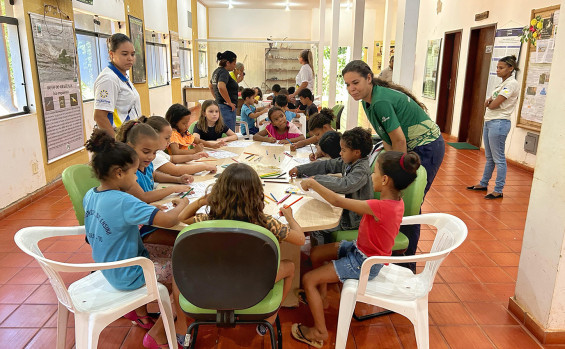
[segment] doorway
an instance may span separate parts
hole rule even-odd
[[[491,26],[474,29],[471,31],[468,55],[460,126],[458,137],[458,141],[463,142],[467,142],[478,147],[481,146],[484,113],[485,111],[484,103],[486,99],[487,82],[495,35],[495,25]]]
[[[441,132],[449,134],[451,133],[453,117],[455,92],[456,88],[459,57],[461,42],[461,31],[445,34],[440,83],[439,91],[438,106],[436,122],[440,128]]]

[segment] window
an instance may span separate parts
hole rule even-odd
[[[0,42],[0,118],[12,116],[29,112],[27,104],[27,100],[20,47],[19,42],[18,23],[17,19],[10,17],[6,17],[6,9],[3,5],[0,9],[0,28],[2,32],[2,36]]]
[[[80,30],[76,30],[77,48],[79,62],[79,66],[81,82],[81,89],[83,101],[94,100],[94,83],[99,74],[107,65],[109,61],[107,42],[108,35],[84,31]]]
[[[163,86],[168,84],[168,69],[166,49],[166,45],[156,43],[146,42],[147,56],[147,63],[148,87],[151,88],[156,87]]]
[[[208,77],[206,76],[208,75],[207,68],[207,56],[206,51],[199,51],[199,62],[200,78]]]
[[[181,74],[181,81],[189,81],[193,80],[192,57],[192,50],[185,48],[181,47],[179,51],[180,66]]]

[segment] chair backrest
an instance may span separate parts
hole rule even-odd
[[[433,226],[437,228],[436,236],[432,248],[428,254],[417,255],[417,257],[421,256],[424,261],[426,261],[424,269],[419,275],[423,280],[427,280],[428,284],[428,291],[431,290],[435,276],[442,262],[449,254],[452,251],[461,245],[466,239],[468,231],[467,227],[461,219],[453,215],[442,213],[428,213],[430,214],[416,215],[403,218],[401,225],[420,224],[425,224]]]
[[[85,230],[84,226],[79,226],[75,227],[33,227],[23,228],[15,234],[14,239],[17,245],[21,250],[35,259],[48,277],[51,284],[59,301],[70,310],[74,312],[74,307],[68,292],[64,281],[59,273],[59,269],[63,268],[70,272],[71,264],[56,262],[44,257],[38,246],[39,241],[46,238],[58,236],[85,235]]]
[[[62,180],[71,200],[76,217],[80,225],[84,225],[84,214],[83,199],[85,195],[91,188],[99,186],[100,184],[99,180],[95,177],[92,169],[90,166],[82,164],[76,164],[78,165],[73,165],[65,169],[62,174]]]
[[[405,207],[404,212],[404,217],[408,216],[417,215],[420,213],[420,208],[423,202],[424,196],[424,192],[427,182],[427,173],[424,167],[420,166],[417,171],[417,176],[413,183],[411,183],[408,187],[401,191]],[[374,199],[380,199],[380,192],[374,192]],[[371,169],[373,172],[377,162],[375,158],[375,161],[371,165]]]
[[[225,220],[199,222],[191,225],[182,230],[175,242],[172,255],[173,275],[181,294],[191,303],[198,307],[206,309],[229,310],[246,309],[260,302],[274,286],[280,258],[280,251],[278,242],[273,234],[265,228],[245,222]]]
[[[188,132],[192,134],[194,133],[194,129],[198,122],[198,120],[189,125],[188,130]],[[222,137],[221,135],[222,139],[223,137],[227,137],[227,135],[226,133],[222,133]],[[192,146],[189,147],[192,148]]]
[[[336,130],[338,130],[340,127],[340,123],[341,115],[344,109],[344,105],[342,104],[336,104],[332,109],[333,113],[335,117],[333,121],[332,122],[332,128]]]

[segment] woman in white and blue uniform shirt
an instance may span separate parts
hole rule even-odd
[[[133,84],[128,78],[127,71],[132,67],[135,62],[135,48],[130,38],[123,34],[117,33],[108,38],[108,45],[110,61],[105,69],[104,68],[97,78],[94,85],[95,94],[94,101],[94,119],[98,127],[105,130],[111,135],[115,136],[115,129],[119,128],[123,123],[131,119],[136,120],[141,114],[141,110],[140,97]]]

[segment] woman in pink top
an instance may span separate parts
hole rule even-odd
[[[294,143],[305,139],[304,135],[302,135],[298,128],[292,123],[287,121],[284,111],[278,107],[272,107],[268,113],[268,118],[270,122],[265,129],[260,131],[253,136],[253,140],[272,143],[278,142],[282,144]]]
[[[404,210],[404,204],[401,198],[401,191],[410,185],[416,179],[416,172],[420,165],[420,157],[414,152],[404,153],[396,151],[387,151],[379,156],[375,170],[371,176],[374,191],[381,193],[380,200],[370,200],[364,201],[344,198],[324,187],[312,179],[302,180],[301,185],[304,190],[313,189],[331,204],[363,215],[359,228],[358,239],[354,241],[343,241],[336,243],[317,246],[312,249],[311,256],[312,263],[315,269],[305,274],[302,280],[305,293],[301,298],[305,300],[309,306],[314,320],[314,327],[307,327],[296,323],[292,325],[292,334],[294,338],[315,347],[319,348],[323,347],[323,341],[329,339],[325,321],[324,310],[328,305],[325,298],[328,283],[343,282],[347,279],[359,279],[361,266],[366,258],[373,256],[391,256],[395,238],[398,233]],[[382,267],[382,264],[375,264],[371,268],[369,279],[375,278]],[[330,261],[334,263],[324,263]]]

